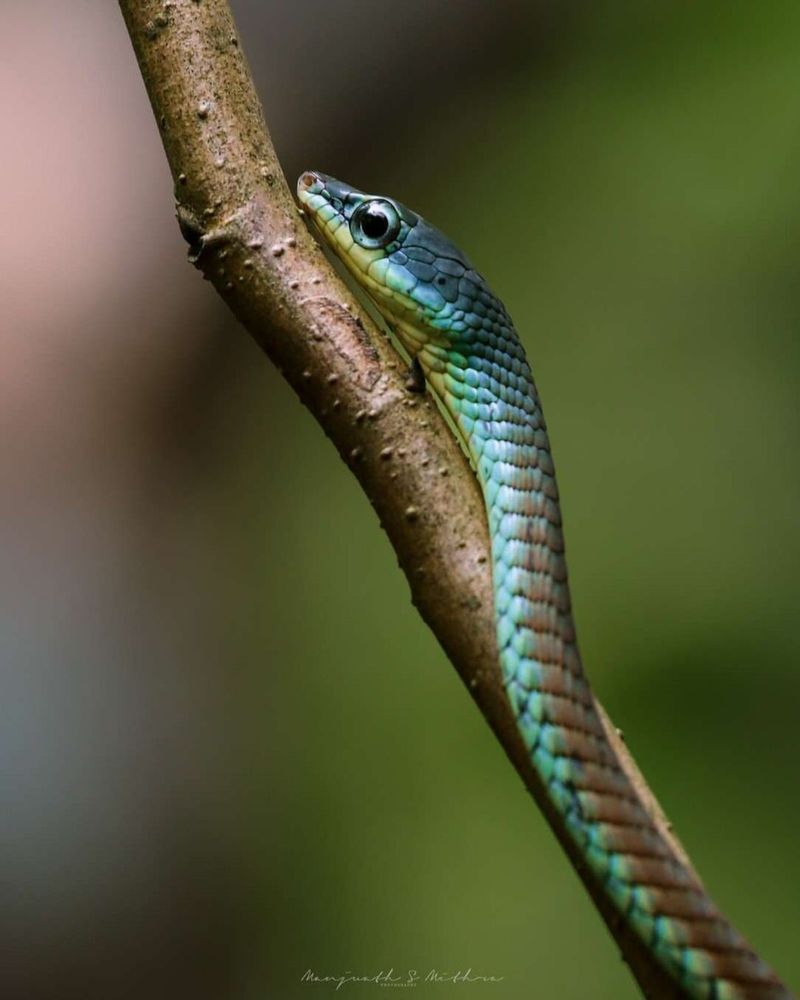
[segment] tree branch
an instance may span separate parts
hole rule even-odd
[[[522,743],[502,685],[496,646],[488,536],[482,496],[463,454],[434,404],[407,392],[405,366],[326,261],[302,223],[273,149],[227,1],[219,0],[119,0],[173,174],[180,227],[190,246],[190,256],[282,373],[328,435],[372,502],[409,582],[413,602],[437,638],[529,790],[552,825],[552,809]],[[646,996],[660,999],[682,995],[601,892],[571,840],[559,838]],[[601,710],[609,738],[635,785],[658,817],[665,837],[683,855],[623,744]]]

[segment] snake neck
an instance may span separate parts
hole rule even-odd
[[[571,611],[558,491],[547,432],[533,377],[512,326],[493,338],[453,339],[449,345],[426,343],[417,355],[431,387],[451,417],[476,468],[485,501],[491,538],[496,629],[503,683],[520,732],[557,827],[573,841],[597,885],[658,958],[687,996],[701,998],[788,997],[785,989],[714,906],[696,877],[659,831],[609,743],[582,668]]]

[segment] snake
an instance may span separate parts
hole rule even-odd
[[[305,171],[297,182],[298,201],[319,235],[375,308],[411,362],[412,381],[430,388],[469,457],[483,494],[490,536],[494,611],[502,686],[558,835],[572,840],[590,878],[663,969],[676,995],[707,1000],[787,999],[793,995],[712,902],[690,864],[666,835],[626,771],[605,730],[582,665],[571,608],[559,497],[547,429],[530,364],[508,312],[462,251],[433,225],[392,197],[368,194],[321,172]]]

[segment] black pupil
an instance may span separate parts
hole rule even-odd
[[[385,235],[389,226],[389,222],[386,216],[382,210],[378,208],[368,208],[364,213],[362,217],[361,224],[362,230],[365,236],[371,239],[379,239]]]

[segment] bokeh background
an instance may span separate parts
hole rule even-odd
[[[607,934],[456,676],[410,606],[406,584],[367,501],[310,417],[185,259],[163,154],[117,5],[99,0],[4,0],[0,8],[0,340],[1,599],[0,856],[0,994],[10,998],[254,1000],[332,995],[333,987],[300,983],[300,976],[415,969],[503,976],[500,985],[420,987],[427,993],[492,997],[632,998],[638,995]],[[406,0],[400,3],[236,0],[233,6],[286,174],[312,166],[402,198],[449,232],[489,276],[523,332],[544,398],[560,474],[578,626],[590,674],[720,905],[796,988],[800,983],[800,855],[797,850],[800,704],[798,386],[800,382],[800,5],[787,2],[558,2]],[[376,987],[351,986],[340,995],[374,996]]]

